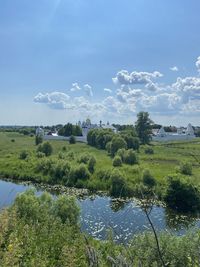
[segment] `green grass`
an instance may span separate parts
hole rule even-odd
[[[123,164],[123,167],[118,167],[131,187],[138,183],[141,179],[142,169],[149,169],[151,173],[161,185],[165,185],[166,181],[166,177],[175,173],[177,168],[181,162],[186,161],[192,162],[193,170],[193,174],[189,178],[195,185],[200,185],[200,165],[196,159],[200,159],[200,139],[195,139],[195,141],[191,141],[166,143],[153,143],[152,146],[155,154],[149,155],[145,154],[143,146],[138,154],[139,158],[139,164],[134,166]],[[16,133],[4,133],[0,132],[0,175],[2,176],[6,174],[7,177],[16,178],[20,175],[23,179],[28,180],[42,181],[44,182],[48,180],[47,178],[35,172],[36,163],[41,160],[36,157],[36,153],[35,138]],[[75,155],[75,160],[70,164],[74,165],[78,164],[76,160],[82,153],[89,153],[94,155],[97,161],[94,174],[89,178],[93,181],[97,181],[96,175],[100,170],[113,168],[112,163],[112,158],[108,156],[106,151],[100,150],[83,143],[78,143],[71,145],[66,141],[49,141],[53,147],[53,153],[50,158],[58,160],[58,153],[61,152],[63,147],[66,146],[66,152],[62,153],[67,153],[72,150]],[[29,158],[26,160],[20,160],[19,155],[22,150],[25,150],[29,152]],[[104,188],[103,184],[98,189]],[[13,139],[15,140],[14,142],[10,141]]]

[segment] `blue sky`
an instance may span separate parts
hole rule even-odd
[[[155,0],[126,0],[122,1],[114,0],[105,1],[101,0],[37,0],[33,1],[23,0],[0,0],[0,124],[43,125],[78,121],[90,117],[92,121],[97,122],[101,119],[105,121],[125,123],[134,123],[138,111],[143,110],[148,111],[155,122],[165,124],[185,125],[189,122],[199,126],[200,104],[200,52],[199,16],[200,4],[199,0],[171,0],[167,1]]]

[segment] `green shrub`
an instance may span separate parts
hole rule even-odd
[[[130,196],[130,189],[128,187],[126,182],[123,177],[121,173],[118,169],[115,169],[111,172],[110,177],[110,187],[109,191],[111,196],[118,197],[125,197]]]
[[[87,164],[89,160],[91,157],[92,156],[88,153],[85,153],[81,154],[77,161],[80,163],[82,163]]]
[[[70,197],[63,195],[61,197],[60,195],[54,203],[53,209],[54,215],[60,217],[62,223],[66,223],[66,222],[72,225],[76,225],[78,223],[79,213],[79,209],[76,203],[76,199],[74,197]]]
[[[179,177],[172,177],[168,178],[168,183],[166,193],[164,197],[164,199],[168,206],[174,209],[187,212],[198,211],[200,210],[200,192],[198,188],[190,183],[180,179]]]
[[[71,135],[69,138],[69,143],[71,144],[75,144],[76,143],[76,139],[75,136]]]
[[[156,185],[156,181],[155,179],[151,174],[149,170],[144,170],[143,173],[143,178],[142,176],[143,183],[144,185],[150,188],[154,187]]]
[[[122,137],[118,136],[115,136],[112,138],[110,150],[111,156],[114,156],[117,152],[120,149],[125,148],[126,150],[127,146],[127,145],[125,141]]]
[[[149,147],[146,147],[144,151],[146,155],[147,154],[154,154],[154,152],[153,148],[152,148],[148,146]]]
[[[63,146],[62,149],[62,151],[67,151],[67,150],[66,146]]]
[[[24,150],[20,152],[19,159],[23,159],[21,160],[27,159],[27,158],[29,154],[27,151]]]
[[[50,156],[52,154],[53,150],[52,145],[48,142],[46,142],[38,146],[37,152],[38,151],[39,152],[43,152],[46,156]]]
[[[111,141],[106,144],[106,149],[109,155],[110,153],[111,155]]]
[[[111,171],[110,169],[106,170],[100,170],[96,173],[96,177],[100,180],[108,181],[110,179]]]
[[[124,163],[129,164],[131,165],[136,164],[138,163],[138,159],[137,155],[134,151],[133,149],[128,149],[130,150],[127,150],[124,156]]]
[[[91,156],[90,157],[90,158],[88,162],[88,169],[90,172],[91,173],[95,172],[94,171],[94,168],[96,163],[96,159],[93,155]]]
[[[69,179],[68,184],[70,186],[75,186],[78,180],[86,180],[90,178],[90,174],[88,170],[84,164],[81,164],[77,167],[71,168],[69,175]]]
[[[64,182],[68,181],[70,169],[71,167],[69,163],[67,162],[57,162],[56,164],[52,164],[50,169],[49,172],[51,179],[53,183],[66,183]]]
[[[43,141],[43,137],[40,135],[36,135],[35,138],[35,144],[38,145],[42,143]]]
[[[42,152],[36,152],[36,156],[37,158],[41,158],[45,157],[45,154]]]
[[[191,163],[187,162],[183,163],[181,163],[180,168],[180,172],[183,174],[188,175],[192,175],[192,167]]]
[[[66,158],[71,161],[75,159],[75,155],[73,151],[69,151],[66,155]]]
[[[11,139],[11,142],[15,142],[15,139]]]
[[[122,166],[122,161],[120,157],[116,155],[113,160],[112,164],[114,167],[118,167]]]
[[[117,155],[121,158],[122,162],[124,162],[125,155],[126,153],[126,149],[122,148],[123,149],[119,149],[116,154]]]
[[[131,136],[130,134],[126,134],[122,135],[122,136],[126,142],[127,144],[127,148],[130,149],[139,150],[140,143],[139,142],[139,138]]]

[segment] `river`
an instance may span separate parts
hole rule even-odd
[[[89,196],[84,198],[78,198],[77,201],[81,211],[80,222],[82,230],[95,238],[103,240],[107,238],[110,228],[112,231],[114,240],[118,242],[126,242],[130,240],[133,235],[143,232],[147,230],[151,230],[146,217],[141,207],[137,203],[136,201],[122,202],[115,202],[112,198],[105,196],[100,196]],[[176,214],[169,210],[155,204],[150,215],[150,216],[157,231],[168,231],[180,235],[184,234],[186,230],[191,229],[189,230],[195,229],[200,227],[200,219]],[[34,185],[19,184],[2,180],[0,180],[0,208],[11,205],[17,194],[25,191]],[[41,194],[43,190],[37,188],[37,194]]]

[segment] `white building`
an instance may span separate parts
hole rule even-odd
[[[44,130],[40,127],[39,127],[37,128],[36,129],[36,134],[35,132],[36,136],[42,136],[43,138],[44,134]]]
[[[177,132],[174,133],[170,132],[165,132],[164,128],[162,126],[158,131],[158,132],[153,134],[152,139],[154,141],[167,141],[190,140],[195,138],[195,136],[193,128],[191,124],[189,123],[185,131],[181,128],[177,129]]]
[[[79,120],[78,124],[82,130],[82,132],[83,136],[87,136],[88,132],[92,129],[111,129],[115,134],[117,131],[117,129],[113,126],[109,124],[109,122],[106,123],[108,124],[102,124],[102,122],[101,120],[99,124],[92,124],[90,120],[91,119],[85,119],[87,120],[82,122],[82,124]]]

